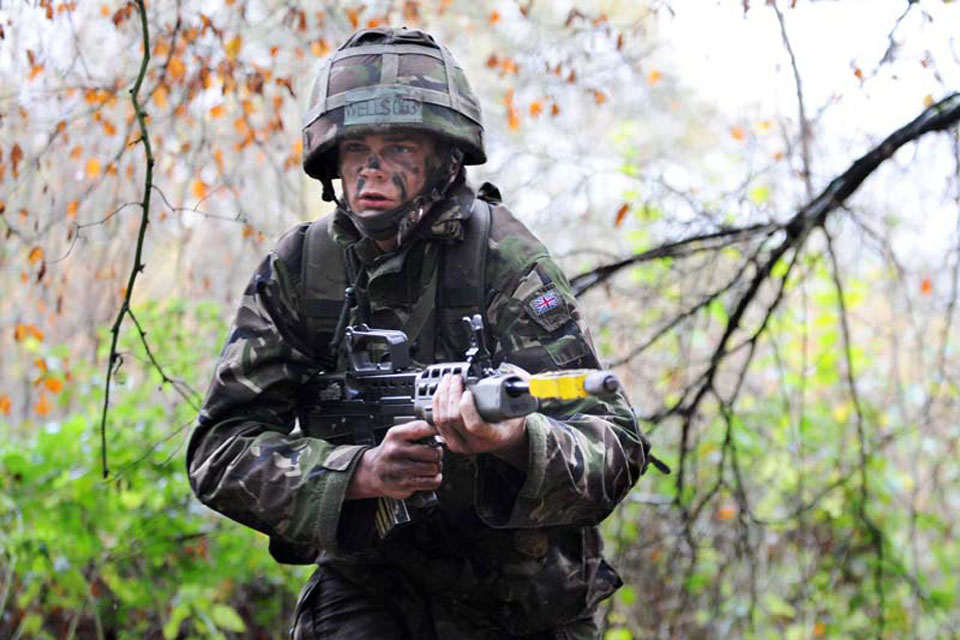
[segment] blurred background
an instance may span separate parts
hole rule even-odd
[[[572,279],[602,358],[618,372],[670,476],[651,470],[604,526],[607,552],[626,585],[603,606],[605,639],[957,638],[960,634],[960,454],[960,319],[960,137],[960,3],[943,0],[582,0],[305,2],[301,0],[170,0],[146,3],[146,34],[135,2],[0,0],[0,419],[0,638],[282,638],[309,568],[280,567],[267,555],[267,538],[213,514],[191,497],[184,468],[184,445],[239,296],[254,267],[284,230],[328,212],[317,185],[302,175],[299,130],[317,63],[359,26],[424,27],[452,48],[483,104],[490,162],[470,172],[470,183],[496,182],[512,210],[549,246]],[[131,94],[146,50],[150,55],[138,94],[153,158],[148,226],[142,227],[148,160]],[[119,339],[106,416],[104,398],[113,326]],[[100,429],[105,421],[109,476],[103,477]]]

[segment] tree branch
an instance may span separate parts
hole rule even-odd
[[[118,357],[117,346],[119,334],[124,318],[130,312],[130,302],[138,274],[145,268],[141,261],[146,229],[149,223],[150,202],[152,190],[154,159],[146,125],[147,115],[139,102],[139,94],[147,69],[150,58],[150,48],[149,31],[144,0],[137,0],[137,6],[141,21],[143,52],[140,69],[135,83],[130,91],[131,99],[141,135],[140,141],[143,145],[146,163],[143,197],[141,204],[141,217],[133,264],[121,305],[111,330],[111,344],[108,358],[101,423],[101,460],[103,477],[107,478],[109,474],[106,443],[106,425],[109,407],[110,387],[116,361]]]

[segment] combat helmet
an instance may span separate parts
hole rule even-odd
[[[469,85],[463,71],[447,48],[423,31],[403,28],[372,28],[358,31],[323,62],[311,95],[310,105],[303,127],[303,167],[306,173],[324,184],[324,200],[335,200],[331,180],[338,177],[337,144],[344,136],[374,133],[400,126],[433,134],[462,151],[464,165],[482,164],[486,161],[480,105]]]

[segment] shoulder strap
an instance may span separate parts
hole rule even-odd
[[[301,268],[302,300],[304,321],[311,344],[317,354],[324,353],[336,326],[343,303],[344,291],[348,284],[347,268],[343,250],[333,239],[330,233],[331,217],[327,216],[310,224],[305,235]]]
[[[462,350],[458,347],[468,345],[467,330],[462,326],[461,317],[480,314],[486,324],[486,263],[491,223],[491,204],[480,197],[473,199],[471,214],[465,221],[464,240],[451,251],[449,247],[445,247],[442,263],[442,273],[438,298],[438,319],[441,331],[448,334],[459,353],[443,353],[448,358],[462,357]]]

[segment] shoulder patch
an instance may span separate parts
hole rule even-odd
[[[553,284],[539,288],[525,298],[522,306],[527,315],[545,330],[551,332],[559,328],[569,321],[572,317],[570,310],[561,292]]]

